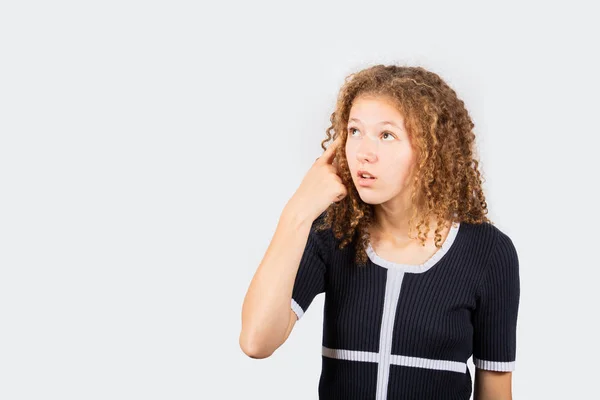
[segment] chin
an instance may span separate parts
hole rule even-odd
[[[376,205],[384,203],[387,199],[386,199],[381,196],[374,193],[369,193],[369,189],[359,188],[357,189],[360,198],[364,203],[372,205]]]

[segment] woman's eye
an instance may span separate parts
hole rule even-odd
[[[350,136],[353,136],[353,132],[359,130],[356,128],[350,128],[348,129]],[[392,133],[388,132],[384,132],[383,131],[382,136],[388,135],[394,138],[394,135]]]

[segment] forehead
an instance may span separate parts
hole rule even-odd
[[[404,118],[398,107],[394,101],[385,97],[379,96],[358,96],[352,103],[349,115],[349,122],[359,122],[351,120],[360,120],[360,123],[367,125],[376,125],[388,122],[404,127]]]

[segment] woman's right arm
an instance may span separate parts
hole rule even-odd
[[[253,358],[264,358],[268,357],[287,340],[297,318],[291,307],[292,292],[294,283],[314,218],[303,215],[288,204],[282,213],[271,242],[251,282],[242,307],[242,327],[239,339],[240,346],[244,353]]]
[[[338,173],[335,158],[336,151],[342,142],[339,136],[315,162],[304,177],[300,186],[286,205],[281,215],[272,240],[251,282],[242,307],[242,327],[239,339],[240,346],[244,353],[253,358],[266,358],[285,342],[295,322],[295,316],[292,306],[292,296],[295,282],[313,223],[332,202],[342,200],[348,193]],[[311,291],[305,291],[312,299]],[[308,300],[306,295],[301,302]],[[310,289],[320,290],[320,287]]]

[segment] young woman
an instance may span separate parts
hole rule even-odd
[[[324,154],[317,159],[284,209],[273,238],[245,296],[239,345],[249,357],[266,358],[286,341],[296,321],[302,317],[317,294],[325,292],[322,368],[318,390],[320,399],[470,399],[511,399],[511,373],[515,369],[517,320],[520,292],[518,255],[510,237],[490,222],[475,152],[474,125],[461,99],[439,76],[420,67],[376,65],[349,76],[342,89],[323,144]],[[476,368],[474,390],[466,361],[472,356]],[[332,144],[325,149],[324,143],[333,138]]]

